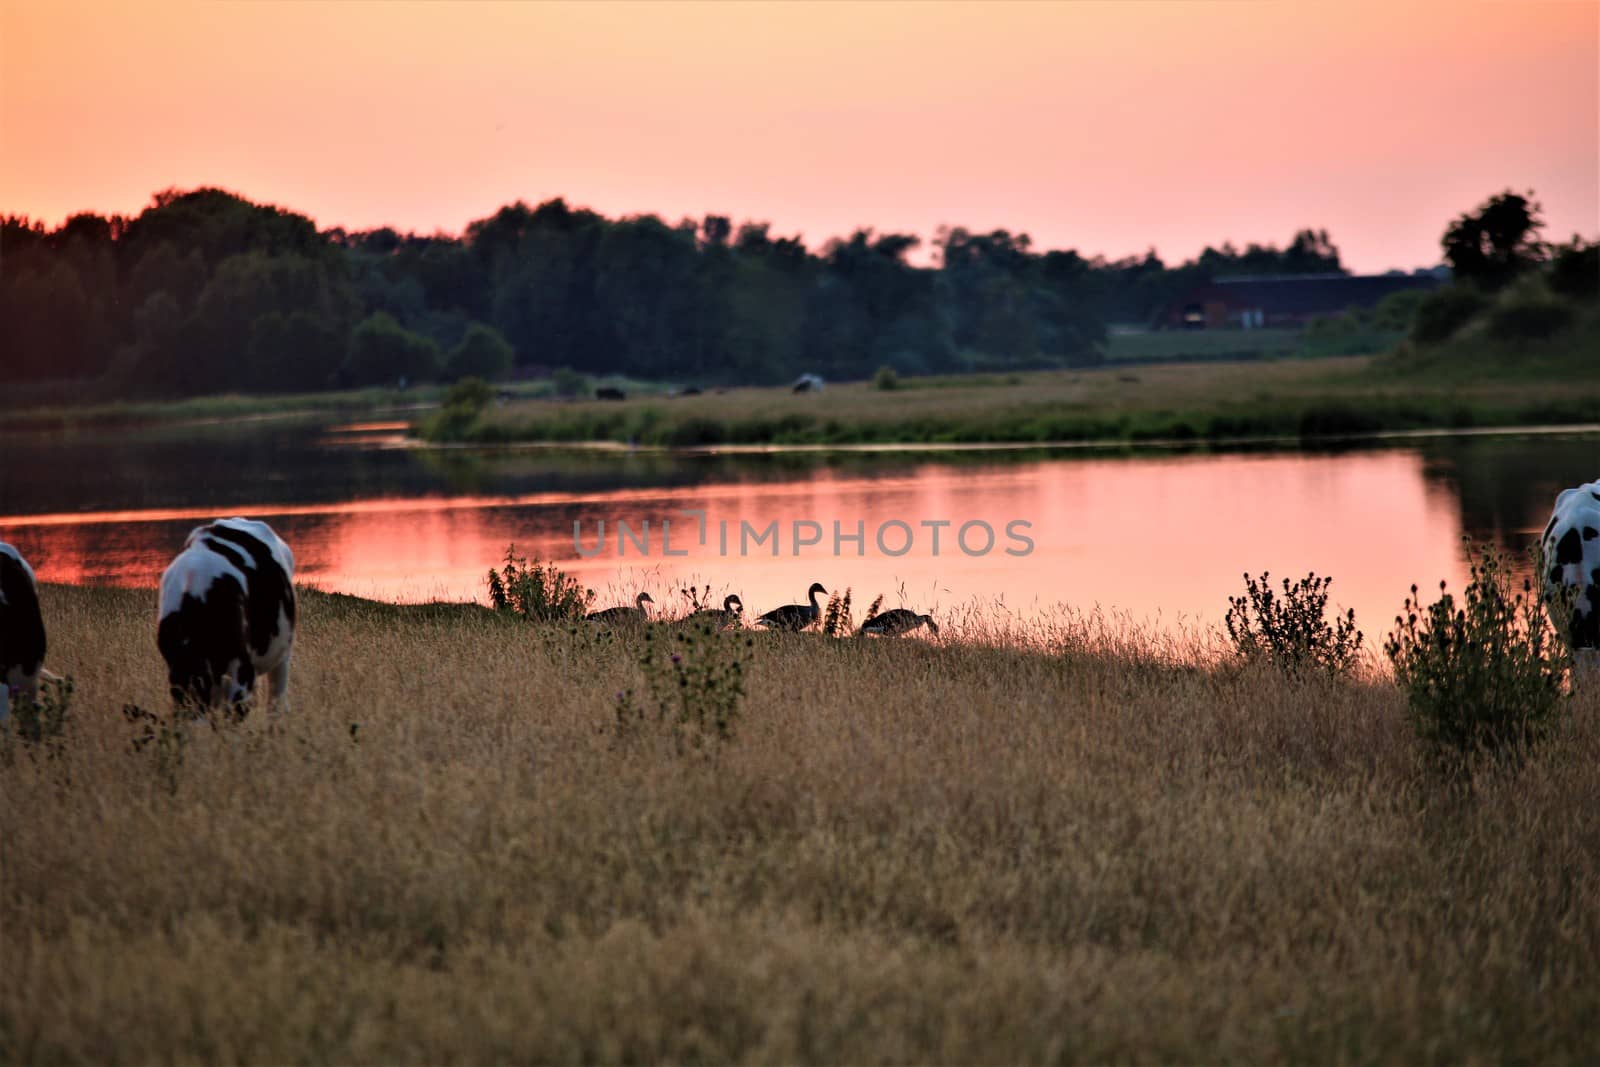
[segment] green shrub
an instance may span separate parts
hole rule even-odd
[[[1570,326],[1574,318],[1572,308],[1565,303],[1544,297],[1527,297],[1502,301],[1489,313],[1488,334],[1498,340],[1542,340],[1550,337]]]
[[[899,388],[899,375],[893,367],[888,365],[878,367],[873,380],[874,388],[884,391],[891,391]]]
[[[197,709],[191,705],[172,705],[164,715],[149,711],[135,704],[126,704],[123,708],[123,717],[135,729],[129,744],[135,753],[148,754],[158,780],[168,793],[178,793],[185,756],[193,732],[203,723],[215,731],[221,721],[240,722],[241,715],[225,712],[221,717],[207,709]]]
[[[1330,624],[1326,614],[1331,578],[1310,574],[1294,583],[1283,578],[1281,595],[1274,592],[1267,571],[1255,578],[1245,573],[1246,594],[1230,598],[1224,624],[1238,658],[1248,662],[1263,662],[1293,675],[1310,669],[1337,676],[1348,672],[1356,663],[1363,637],[1355,626],[1353,609]]]
[[[458,441],[474,437],[479,429],[481,413],[494,398],[494,388],[480,379],[468,377],[452,385],[447,392],[441,409],[423,421],[421,431],[422,438],[432,441]]]
[[[1415,585],[1384,647],[1407,698],[1409,714],[1419,737],[1441,757],[1452,758],[1483,752],[1516,752],[1539,737],[1554,720],[1566,700],[1563,681],[1569,657],[1527,580],[1517,593],[1504,559],[1491,550],[1473,562],[1464,601],[1459,604],[1441,581],[1439,599],[1424,608]]]
[[[567,367],[562,367],[555,370],[552,375],[552,386],[556,395],[565,398],[571,398],[586,394],[588,390],[588,379],[583,375]]]
[[[443,403],[446,408],[460,408],[475,415],[479,413],[493,401],[495,394],[494,387],[479,377],[466,377],[453,384],[446,392]]]
[[[1307,338],[1342,339],[1357,335],[1370,329],[1372,325],[1372,313],[1365,308],[1350,308],[1343,312],[1319,316],[1312,320],[1306,330]]]
[[[17,699],[12,706],[10,722],[0,725],[0,759],[10,763],[19,748],[31,755],[58,758],[65,750],[65,736],[74,688],[72,677],[45,676],[40,682],[36,699]]]
[[[1576,237],[1572,242],[1560,248],[1553,259],[1548,273],[1548,284],[1551,290],[1561,296],[1576,300],[1600,300],[1600,242],[1586,243]]]
[[[515,545],[507,547],[502,570],[489,570],[487,581],[492,606],[497,610],[537,621],[582,620],[590,608],[594,593],[551,563],[543,564],[515,555]]]
[[[1381,299],[1373,310],[1373,323],[1376,328],[1383,331],[1402,332],[1409,330],[1420,306],[1430,295],[1428,290],[1418,289],[1406,289],[1391,293]]]
[[[450,351],[447,364],[450,376],[459,379],[469,378],[492,379],[498,378],[511,371],[515,356],[514,350],[496,328],[480,323],[473,323],[468,327],[460,342]]]
[[[638,695],[631,689],[617,694],[612,734],[621,743],[635,743],[652,734],[669,738],[675,755],[700,754],[714,756],[735,737],[745,693],[740,650],[754,647],[751,638],[719,633],[712,626],[695,626],[692,631],[678,630],[671,638],[658,640],[655,631],[645,633],[646,650],[640,661],[646,692]]]
[[[359,386],[390,384],[402,379],[412,383],[436,378],[443,362],[438,347],[433,340],[406,329],[386,312],[377,312],[358,324],[351,333],[343,373],[350,384]]]
[[[1488,306],[1488,301],[1480,292],[1468,287],[1452,285],[1434,291],[1417,304],[1411,325],[1410,338],[1420,344],[1432,344],[1447,340]]]

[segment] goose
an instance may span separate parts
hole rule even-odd
[[[738,595],[730,595],[725,598],[722,609],[706,608],[695,611],[682,620],[684,624],[709,624],[719,629],[739,623],[743,607],[742,601]]]
[[[618,606],[600,610],[587,615],[586,619],[591,622],[606,624],[629,624],[646,622],[648,617],[644,604],[653,604],[653,600],[648,593],[642,592],[636,597],[635,606]]]
[[[938,626],[930,615],[917,613],[901,608],[881,613],[868,619],[857,632],[857,636],[868,634],[890,637],[904,635],[925,625],[936,637],[939,632]]]
[[[827,595],[827,590],[818,582],[813,582],[808,591],[809,604],[791,604],[780,607],[760,616],[758,622],[769,629],[795,632],[807,628],[820,617],[821,610],[816,600],[818,594]]]

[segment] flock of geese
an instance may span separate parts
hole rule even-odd
[[[808,589],[808,602],[784,605],[759,616],[754,624],[769,630],[788,632],[803,632],[822,617],[822,609],[817,600],[819,595],[828,595],[821,582],[814,582]],[[898,608],[872,615],[856,632],[856,636],[871,635],[887,637],[902,636],[925,626],[935,635],[940,631],[932,616]],[[719,629],[742,624],[744,606],[739,595],[729,595],[724,600],[722,608],[702,608],[680,620],[686,624],[707,624]],[[649,620],[646,604],[655,604],[649,593],[640,592],[632,606],[611,607],[588,614],[586,618],[591,622],[603,625],[641,624]]]

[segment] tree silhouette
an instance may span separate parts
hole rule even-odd
[[[101,395],[172,395],[222,390],[292,390],[467,375],[494,377],[517,365],[681,381],[775,383],[809,371],[836,378],[865,378],[884,365],[906,375],[973,369],[1080,365],[1099,359],[1108,323],[1147,323],[1184,290],[1221,276],[1342,272],[1339,251],[1325,230],[1301,228],[1287,245],[1222,243],[1183,263],[1169,264],[1153,252],[1111,261],[1066,250],[1037,251],[1026,233],[940,228],[931,265],[914,261],[918,236],[862,229],[813,250],[797,237],[774,236],[770,224],[713,214],[672,224],[652,215],[612,219],[557,199],[531,206],[519,200],[469,224],[460,236],[317,228],[308,217],[214,188],[162,191],[134,218],[77,214],[54,230],[22,218],[0,218],[0,363],[13,383],[66,379],[95,383]],[[1538,206],[1509,192],[1455,221],[1445,243],[1460,276],[1494,287],[1540,258]],[[1593,247],[1564,252],[1551,284],[1581,294],[1595,274]]]
[[[1499,289],[1523,271],[1543,261],[1546,251],[1537,236],[1543,225],[1540,205],[1533,200],[1531,191],[1525,196],[1508,190],[1489,199],[1473,211],[1461,215],[1452,222],[1441,239],[1444,253],[1457,278],[1474,283],[1490,291]]]

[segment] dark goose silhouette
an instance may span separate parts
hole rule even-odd
[[[900,608],[881,613],[870,618],[857,630],[857,635],[869,634],[888,637],[905,635],[925,625],[936,636],[939,632],[939,628],[931,616],[926,614],[918,614],[907,609]]]
[[[740,622],[743,606],[742,601],[738,595],[730,595],[725,598],[722,609],[704,608],[696,611],[685,617],[684,624],[708,624],[720,629]]]
[[[820,582],[813,582],[808,591],[809,604],[790,604],[775,609],[759,617],[757,621],[768,629],[795,632],[805,629],[817,620],[821,614],[821,610],[816,600],[818,594],[826,595],[827,591]]]
[[[644,605],[653,601],[648,593],[642,592],[637,597],[634,606],[621,606],[608,608],[591,613],[586,616],[588,621],[609,624],[643,623],[648,617]]]

